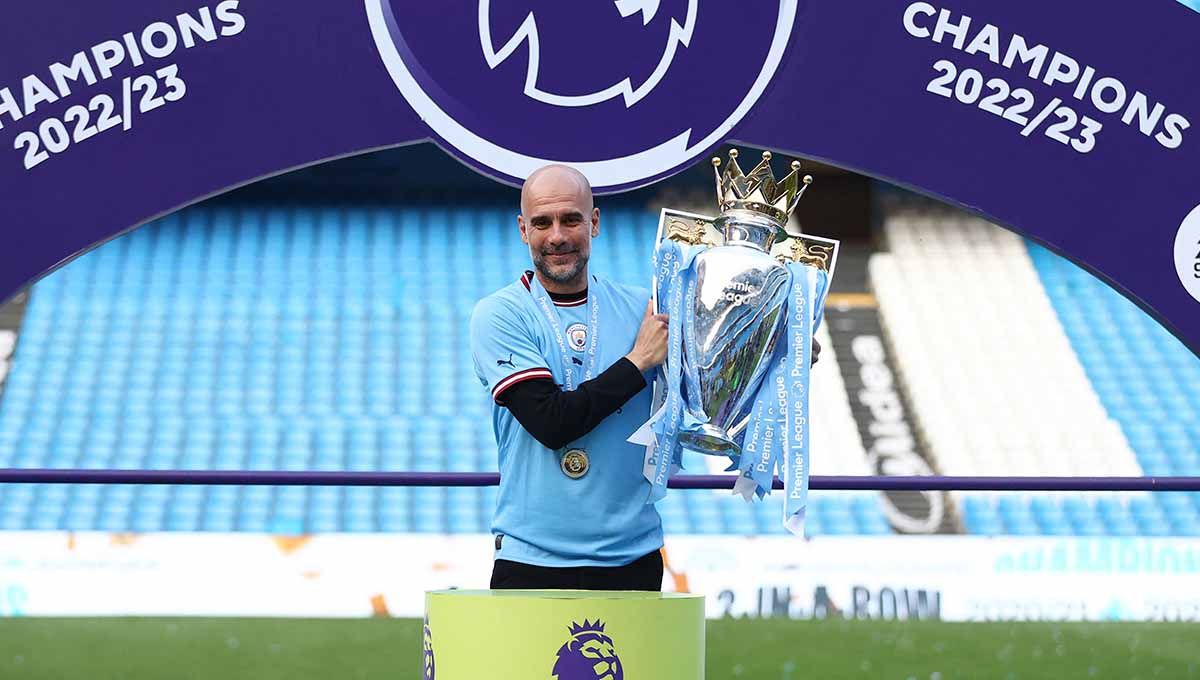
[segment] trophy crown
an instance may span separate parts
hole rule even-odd
[[[750,210],[765,215],[778,223],[780,227],[785,225],[807,188],[814,181],[810,175],[799,176],[800,162],[795,160],[790,164],[791,172],[780,181],[776,180],[770,165],[772,154],[768,151],[763,152],[761,161],[747,174],[743,173],[737,161],[738,151],[732,148],[729,153],[730,160],[723,173],[720,167],[722,163],[720,157],[714,157],[712,161],[716,175],[718,203],[722,212],[729,210]]]

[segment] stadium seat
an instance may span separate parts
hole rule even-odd
[[[1200,475],[1200,396],[1193,387],[1200,382],[1200,359],[1135,305],[1088,272],[1031,242],[1026,246],[1056,312],[1099,399],[1125,435],[1145,475]],[[1160,493],[1151,498],[1138,498],[1128,506],[1130,515],[1119,519],[1119,534],[1125,535],[1133,528],[1150,535],[1194,535],[1198,520],[1185,494]]]
[[[471,370],[466,325],[475,300],[514,281],[528,260],[528,251],[511,225],[511,206],[373,208],[251,205],[190,208],[150,223],[74,260],[35,284],[22,324],[22,339],[0,402],[0,466],[169,469],[496,471],[497,464],[488,397]],[[271,488],[139,491],[130,486],[33,494],[40,487],[13,486],[0,495],[0,527],[116,530],[488,532],[495,489],[346,489],[337,497]],[[866,455],[849,407],[832,343],[823,327],[817,336],[825,349],[813,377],[812,474],[866,475]],[[668,533],[780,533],[779,496],[746,507],[723,493],[671,491],[660,507]],[[593,251],[594,267],[622,280],[648,283],[657,212],[617,205],[605,215],[607,246]],[[830,503],[829,532],[889,532],[878,507],[846,495]],[[688,472],[723,471],[721,461],[701,456],[688,462]],[[445,278],[454,273],[458,286],[424,286],[425,277]],[[455,257],[446,257],[445,238],[456,244]],[[824,532],[821,518],[810,525]]]
[[[1149,427],[1134,431],[1121,428],[1121,409],[1133,409],[1138,413],[1160,408],[1160,392],[1145,385],[1133,389],[1127,372],[1142,334],[1125,332],[1133,316],[1116,317],[1104,312],[1109,302],[1076,289],[1074,273],[1063,268],[1061,260],[1033,251],[1017,236],[985,222],[938,208],[906,208],[892,212],[883,226],[890,252],[873,255],[868,268],[884,323],[917,419],[941,472],[949,475],[1052,476],[1169,474],[1167,461],[1139,457],[1134,450],[1154,433]],[[962,509],[965,528],[972,533],[1127,535],[1134,525],[1129,516],[1103,513],[1104,504],[1057,496],[993,496],[955,491],[951,496]],[[1122,396],[1108,404],[1098,386],[1120,386]],[[1092,374],[1087,367],[1094,361],[1108,362],[1112,370]],[[1153,366],[1133,366],[1133,371],[1155,375]]]

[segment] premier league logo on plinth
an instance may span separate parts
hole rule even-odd
[[[605,631],[605,624],[597,619],[594,623],[587,620],[581,625],[573,622],[569,628],[571,638],[560,647],[552,673],[557,680],[623,680],[623,668],[612,639]]]
[[[436,669],[435,668],[435,658],[431,630],[426,617],[423,628],[423,646],[422,657],[423,671],[422,680],[435,680]]]
[[[799,176],[799,162],[793,162],[789,174],[777,182],[767,153],[748,174],[741,171],[735,150],[722,174],[720,159],[714,159],[720,215],[715,217],[663,210],[655,253],[654,288],[657,311],[669,314],[669,357],[656,382],[656,412],[640,435],[648,445],[644,472],[652,484],[651,500],[662,496],[671,468],[680,464],[682,448],[727,458],[740,474],[735,490],[748,499],[769,493],[777,469],[785,482],[785,525],[795,533],[802,533],[808,476],[808,401],[812,338],[821,319],[824,301],[837,256],[838,241],[786,232],[785,226],[812,179]]]

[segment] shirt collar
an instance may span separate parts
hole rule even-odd
[[[555,293],[547,291],[554,305],[560,307],[571,307],[580,306],[587,303],[588,292],[586,288],[583,291],[565,294]],[[522,275],[520,280],[526,289],[530,290],[531,282],[534,275],[532,271],[527,270]]]

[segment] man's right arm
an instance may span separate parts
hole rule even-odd
[[[474,308],[470,321],[470,345],[476,376],[498,404],[502,402],[507,392],[523,382],[543,379],[551,382],[552,374],[533,334],[511,302],[495,298],[485,298]]]

